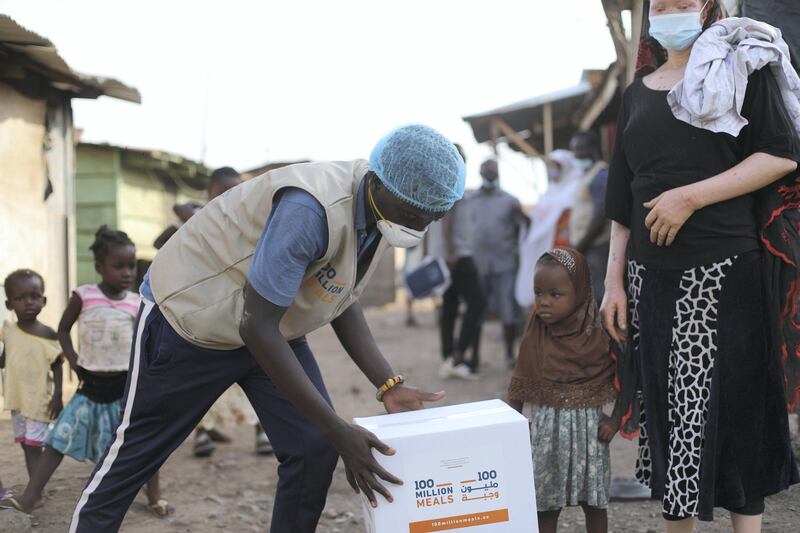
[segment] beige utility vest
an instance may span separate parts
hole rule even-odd
[[[221,350],[235,349],[245,345],[238,332],[243,310],[243,290],[256,246],[268,219],[275,194],[285,187],[301,188],[315,197],[325,210],[328,228],[328,248],[323,257],[309,266],[299,292],[280,323],[280,331],[287,340],[300,337],[330,322],[358,299],[387,245],[383,238],[366,273],[356,287],[357,237],[354,225],[358,187],[369,167],[367,161],[325,162],[292,165],[271,171],[239,185],[207,204],[174,234],[155,257],[150,272],[153,296],[162,313],[178,334],[191,343],[202,347]]]
[[[573,206],[570,212],[569,223],[569,238],[571,245],[576,246],[583,238],[587,232],[594,216],[594,206],[590,192],[590,185],[600,171],[608,168],[607,163],[600,161],[593,165],[589,171],[583,177]],[[607,223],[603,231],[595,239],[590,245],[597,246],[607,243],[610,237],[610,223]]]

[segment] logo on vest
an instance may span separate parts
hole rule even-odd
[[[328,263],[315,273],[304,282],[304,286],[310,290],[316,299],[325,303],[334,303],[345,290],[346,282],[340,279],[336,279],[337,273],[330,263]]]

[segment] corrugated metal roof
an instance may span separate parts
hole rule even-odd
[[[577,111],[584,106],[592,91],[592,84],[587,80],[577,85],[553,92],[537,96],[488,111],[463,118],[471,127],[476,141],[480,143],[491,140],[491,121],[495,118],[501,119],[511,128],[522,135],[534,148],[540,152],[544,150],[543,123],[543,105],[548,104],[552,105],[552,111],[554,134],[554,140],[561,146],[564,135],[572,135],[572,130],[562,135],[561,131],[565,125],[570,125],[568,129],[572,129],[571,125],[574,121],[574,116]]]
[[[521,136],[536,150],[540,152],[546,149],[544,139],[544,108],[546,104],[551,106],[553,146],[557,148],[566,146],[587,110],[604,89],[610,76],[617,72],[614,62],[607,70],[584,70],[581,81],[576,85],[523,100],[487,111],[462,117],[471,127],[476,141],[480,143],[491,140],[492,129],[491,124],[494,119],[500,119]],[[498,133],[498,139],[505,139],[505,136]],[[511,148],[518,148],[515,144],[510,143]]]
[[[87,75],[72,70],[60,55],[52,42],[46,38],[23,27],[8,16],[0,14],[0,44],[14,52],[24,56],[33,64],[37,66],[40,74],[48,78],[56,88],[73,93],[76,97],[93,98],[103,95],[141,104],[141,96],[138,90],[119,81],[111,78]]]
[[[81,141],[78,145],[80,158],[81,147],[97,148],[107,150],[112,150],[120,152],[122,157],[122,165],[153,172],[166,178],[174,180],[179,186],[183,184],[198,190],[206,189],[212,169],[204,164],[180,155],[156,149],[137,148],[106,143],[94,143]]]
[[[469,121],[481,118],[507,114],[530,109],[549,103],[587,94],[592,90],[592,84],[588,81],[583,81],[577,85],[530,98],[488,111],[463,117],[464,121]]]

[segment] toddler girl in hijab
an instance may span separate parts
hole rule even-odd
[[[607,510],[610,481],[610,457],[608,445],[619,427],[603,414],[602,407],[615,399],[616,393],[613,382],[614,365],[610,353],[610,341],[601,324],[597,304],[594,298],[588,265],[583,255],[570,248],[557,248],[539,257],[534,276],[534,305],[509,388],[509,399],[512,406],[522,413],[532,417],[532,445],[534,458],[536,498],[540,533],[556,532],[559,513],[563,507],[580,505],[584,510],[588,532],[607,532]]]

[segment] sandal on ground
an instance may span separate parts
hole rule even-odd
[[[215,450],[216,447],[209,437],[205,432],[196,436],[194,441],[193,452],[194,456],[203,458],[211,456]]]
[[[159,518],[165,518],[173,511],[169,504],[167,500],[163,499],[159,499],[156,503],[148,503],[147,508],[152,514]]]
[[[23,510],[21,506],[14,496],[8,495],[3,498],[0,502],[0,509],[13,509],[17,511],[21,512],[25,514],[30,514]]]
[[[255,450],[257,454],[262,455],[267,455],[273,453],[273,448],[267,436],[263,430],[257,434],[255,440]]]

